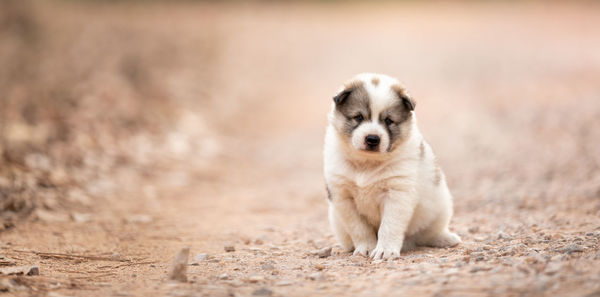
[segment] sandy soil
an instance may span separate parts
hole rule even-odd
[[[95,178],[80,192],[84,206],[45,207],[0,234],[1,265],[38,265],[38,276],[1,276],[0,289],[8,295],[23,296],[512,296],[600,296],[600,83],[600,38],[600,6],[490,3],[485,5],[415,4],[232,4],[196,4],[95,7],[66,6],[41,12],[42,17],[55,18],[60,29],[86,25],[92,35],[103,30],[131,28],[138,38],[170,44],[176,67],[162,67],[157,79],[165,81],[166,96],[174,99],[175,122],[166,133],[165,143],[142,146],[151,152]],[[375,262],[342,252],[329,231],[321,166],[322,139],[331,96],[342,81],[364,70],[399,76],[416,99],[420,128],[436,152],[456,200],[452,229],[465,241],[459,247],[447,249],[419,248],[392,262]],[[177,251],[190,247],[187,284],[168,280],[168,271]],[[332,255],[322,258],[314,252],[332,246]],[[141,155],[140,147],[131,145],[132,155]],[[108,89],[119,85],[107,77]],[[225,246],[234,246],[235,251],[225,252]]]

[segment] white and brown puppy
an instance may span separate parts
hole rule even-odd
[[[344,85],[334,98],[326,133],[324,153],[324,170],[329,199],[329,219],[337,240],[345,250],[377,259],[399,258],[401,250],[408,250],[417,245],[440,247],[454,246],[461,242],[460,237],[449,231],[448,226],[453,212],[452,197],[447,187],[443,173],[437,163],[432,150],[419,131],[414,110],[415,104],[396,79],[384,75],[366,73],[358,75]]]

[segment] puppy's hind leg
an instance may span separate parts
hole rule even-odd
[[[414,235],[415,241],[417,245],[425,246],[436,247],[442,248],[455,246],[462,242],[461,238],[457,234],[450,232],[448,228],[449,218],[446,216],[441,216],[436,219],[431,225],[424,230]]]
[[[413,237],[406,237],[404,240],[401,250],[401,252],[406,252],[414,250],[416,248],[416,244]]]
[[[334,207],[330,205],[329,210],[329,219],[332,229],[337,240],[340,244],[343,250],[347,252],[352,252],[354,249],[353,241],[348,233],[345,229],[335,211]]]

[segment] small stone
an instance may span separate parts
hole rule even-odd
[[[217,277],[221,280],[227,280],[229,277],[230,276],[226,273],[224,273],[220,275]]]
[[[507,240],[511,240],[513,238],[502,231],[501,231],[497,233],[497,239]]]
[[[273,264],[269,263],[264,263],[266,264],[261,265],[261,268],[264,270],[274,270],[275,268]]]
[[[32,266],[26,274],[26,275],[30,276],[39,275],[39,268],[36,266]]]
[[[235,246],[231,245],[228,245],[224,246],[225,253],[226,252],[234,252],[235,250]]]
[[[470,271],[471,273],[475,273],[481,271],[487,271],[492,269],[492,267],[482,266],[476,266],[472,267]]]
[[[204,261],[208,259],[208,255],[205,253],[200,253],[195,255],[194,260],[196,262]]]
[[[544,272],[547,275],[553,275],[560,271],[562,267],[562,264],[558,262],[552,262],[547,265],[546,266]]]
[[[274,284],[277,286],[290,286],[294,283],[292,281],[286,280],[282,280]]]
[[[330,256],[331,256],[332,248],[330,247],[326,247],[328,248],[324,248],[317,251],[316,254],[317,254],[319,258],[326,258]]]
[[[326,267],[325,265],[321,264],[316,264],[314,265],[315,269],[316,269],[320,271],[325,269]]]
[[[252,292],[252,296],[271,296],[273,293],[273,291],[265,287],[260,288]]]
[[[83,213],[79,213],[73,212],[75,213],[71,213],[71,218],[74,222],[79,223],[83,223],[88,222],[92,219],[92,215],[90,214]]]
[[[469,228],[468,227],[468,232],[471,233],[477,233],[479,230],[479,226],[474,226]]]
[[[248,276],[247,281],[250,283],[256,283],[264,281],[264,277],[259,275],[253,275],[249,277]]]
[[[264,243],[263,240],[259,239],[256,239],[254,242],[254,244],[258,245],[262,245]]]
[[[323,273],[318,272],[314,272],[316,273],[313,273],[307,276],[308,279],[313,280],[323,280],[324,278],[324,277]]]
[[[169,279],[178,281],[183,282],[187,282],[187,265],[189,254],[189,247],[185,247],[180,250],[177,254],[173,262],[169,275]]]
[[[576,244],[571,244],[569,245],[561,250],[559,250],[563,253],[571,254],[577,252],[584,252],[584,248],[580,245]]]
[[[226,280],[228,281],[224,281],[228,284],[234,287],[240,287],[244,285],[244,283],[242,281],[238,280]]]
[[[39,268],[36,266],[14,266],[12,267],[8,267],[1,269],[0,270],[0,274],[9,275],[25,275],[30,276],[39,275]]]

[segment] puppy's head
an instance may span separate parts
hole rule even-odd
[[[415,104],[396,79],[385,75],[369,74],[360,74],[345,84],[339,93],[333,97],[334,109],[330,118],[331,123],[343,138],[356,150],[375,154],[391,152],[409,137],[413,122],[413,112]]]

